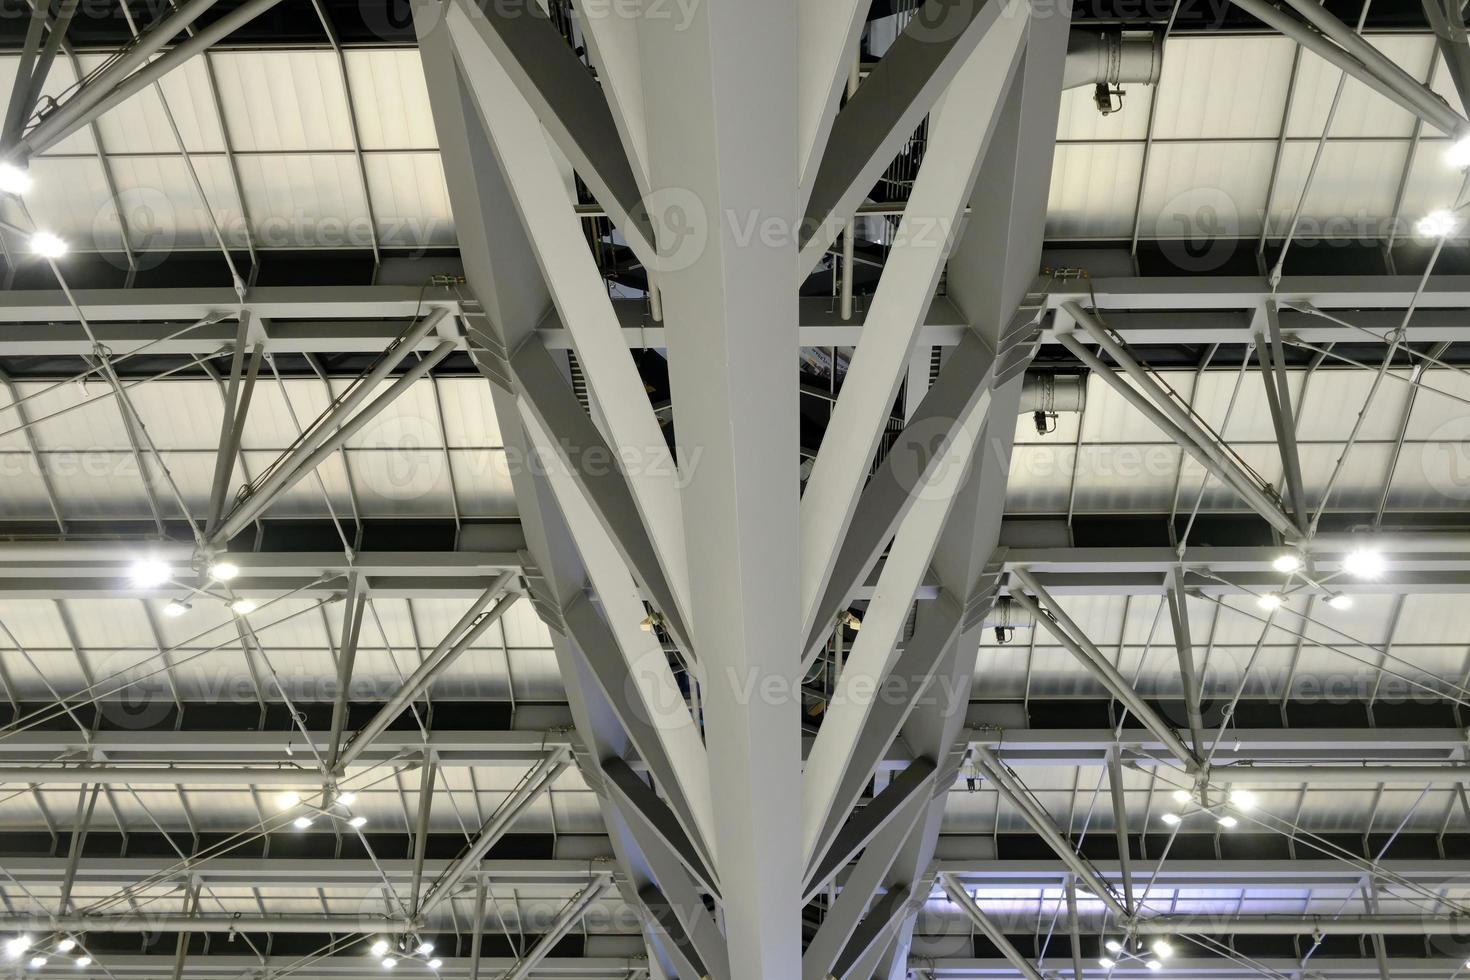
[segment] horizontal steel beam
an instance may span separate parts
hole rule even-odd
[[[1289,977],[1301,974],[1301,959],[1252,957],[1248,959],[1233,960],[1215,956],[1201,957],[1177,956],[1170,960],[1165,973],[1170,976],[1210,980],[1229,978]],[[916,975],[929,980],[1014,980],[1016,969],[1004,958],[932,958],[919,955],[929,937],[916,936],[914,942]],[[1309,975],[1337,980],[1380,980],[1380,970],[1372,956],[1367,959],[1313,956]],[[1442,980],[1460,971],[1464,961],[1457,958],[1422,959],[1394,957],[1390,960],[1394,980]],[[1113,978],[1138,978],[1159,976],[1141,962],[1125,961],[1106,973]],[[953,950],[952,937],[935,937],[939,949]],[[1070,976],[1070,969],[1056,968],[1057,976]]]
[[[237,955],[190,955],[186,975],[193,980],[234,980],[246,976],[289,976],[296,980],[362,980],[369,968],[379,974],[386,973],[367,957],[366,948],[355,948],[345,953],[315,958],[287,955],[262,958]],[[534,977],[562,980],[646,980],[647,961],[640,941],[637,948],[621,955],[568,956],[550,957],[543,959]],[[171,975],[174,953],[162,956],[101,954],[89,968],[64,967],[66,976],[78,980],[107,980],[124,977],[151,980]],[[466,980],[473,975],[471,958],[443,958],[443,965],[433,973],[439,977]],[[513,958],[484,956],[479,961],[478,977],[501,977],[516,964]]]
[[[1267,916],[1163,916],[1137,919],[1134,932],[1139,935],[1346,935],[1359,936],[1367,934],[1390,935],[1462,935],[1470,924],[1470,916],[1423,914],[1419,915]]]
[[[130,767],[85,765],[81,766],[23,767],[0,766],[0,785],[32,784],[51,785],[190,785],[288,787],[320,787],[324,781],[319,771],[304,769],[261,769],[242,767],[203,768],[197,767]]]
[[[147,933],[170,932],[213,933],[291,933],[365,935],[381,933],[396,934],[419,926],[416,922],[369,915],[282,915],[238,916],[216,915],[200,916],[169,914],[120,915],[73,914],[49,916],[17,914],[0,916],[0,933],[71,932],[100,933]]]

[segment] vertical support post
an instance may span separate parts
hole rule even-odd
[[[411,898],[409,907],[415,914],[419,912],[423,881],[423,869],[426,856],[434,787],[437,773],[437,764],[426,759],[421,771],[421,781],[419,791],[417,819],[415,829],[413,867],[411,886]]]
[[[1126,803],[1120,754],[1117,746],[1112,746],[1107,755],[1110,791],[1118,850],[1120,870],[1122,877],[1123,903],[1130,916],[1134,913],[1135,907],[1131,870],[1131,855]],[[1069,883],[1069,887],[1074,889],[1075,885]]]
[[[1166,598],[1169,608],[1181,678],[1181,684],[1194,753],[1199,759],[1204,757],[1204,726],[1200,700],[1201,690],[1195,667],[1186,594],[1184,590],[1184,569],[1176,565],[1168,574]]]

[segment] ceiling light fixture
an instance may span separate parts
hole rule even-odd
[[[275,797],[275,802],[279,810],[288,810],[300,804],[301,798],[296,792],[283,792]]]
[[[48,961],[48,957],[43,954],[37,954],[30,959],[29,966],[33,969],[39,969],[45,966]]]
[[[1111,970],[1118,964],[1112,959],[1107,957],[1099,958],[1099,964],[1105,969]]]
[[[5,946],[6,953],[13,958],[18,956],[31,946],[31,937],[27,934],[21,934],[6,941]]]
[[[1150,959],[1146,961],[1145,966],[1151,971],[1157,971],[1161,969],[1163,965],[1161,961],[1157,959]]]
[[[1328,601],[1328,604],[1332,609],[1340,611],[1351,608],[1353,604],[1353,598],[1347,595],[1340,593],[1332,596]]]
[[[372,955],[376,957],[381,957],[389,950],[390,946],[388,941],[380,938],[374,942],[370,948]]]
[[[50,232],[38,231],[31,236],[30,241],[31,250],[36,254],[46,259],[57,259],[63,257],[68,251],[67,243],[58,236]]]
[[[208,573],[211,578],[221,581],[229,581],[235,579],[240,573],[240,569],[236,564],[229,562],[215,562],[208,567]]]
[[[1281,606],[1283,601],[1281,595],[1274,593],[1269,593],[1261,595],[1257,599],[1257,604],[1260,608],[1268,611],[1277,609]]]
[[[1189,803],[1193,798],[1190,792],[1183,789],[1179,789],[1172,794],[1172,798],[1178,803],[1183,804]]]
[[[434,971],[438,971],[443,965],[443,961],[438,958],[428,960],[427,964],[428,968]]]
[[[1453,143],[1446,151],[1444,155],[1444,162],[1452,167],[1459,169],[1470,167],[1470,136],[1466,136]]]
[[[169,581],[173,574],[173,569],[167,563],[154,559],[143,559],[134,563],[129,570],[129,576],[135,587],[145,589],[158,587]]]
[[[1166,959],[1173,955],[1174,951],[1173,946],[1161,938],[1156,940],[1152,943],[1151,947],[1155,954],[1161,959]]]
[[[1417,233],[1420,237],[1444,239],[1453,235],[1459,226],[1459,220],[1453,212],[1447,209],[1438,209],[1420,218],[1415,227]]]
[[[1371,579],[1376,578],[1384,572],[1385,566],[1384,560],[1378,552],[1366,549],[1358,549],[1345,556],[1342,562],[1342,569],[1353,577],[1361,579]]]
[[[303,830],[310,827],[314,822],[312,818],[303,815],[292,821],[294,827],[299,830]]]
[[[1179,814],[1170,812],[1163,813],[1160,819],[1166,824],[1172,826],[1177,826],[1182,822],[1182,818]]]
[[[426,956],[431,953],[432,953],[435,947],[433,943],[428,941],[422,941],[415,950],[417,954]]]
[[[335,802],[344,806],[350,806],[356,802],[357,797],[355,793],[349,792],[342,792],[336,797]]]
[[[1104,942],[1104,947],[1110,952],[1116,953],[1122,951],[1123,947],[1122,943],[1115,939],[1110,939]]]
[[[1303,564],[1301,559],[1296,553],[1285,553],[1276,557],[1272,562],[1274,570],[1284,573],[1293,573],[1302,568]]]
[[[10,163],[0,163],[0,192],[15,195],[21,195],[29,192],[33,186],[33,179],[27,171]]]
[[[349,826],[355,829],[359,829],[364,826],[368,822],[365,816],[358,815],[351,818],[348,822]]]
[[[239,598],[230,603],[230,609],[235,613],[242,616],[252,612],[258,607],[252,600],[244,598]]]
[[[1217,817],[1217,824],[1226,829],[1232,829],[1237,826],[1238,822],[1237,818],[1228,814]]]
[[[381,962],[382,967],[385,969],[391,969],[396,966],[397,960],[392,957],[384,957]]]
[[[77,968],[84,968],[90,966],[92,962],[91,956],[84,955],[76,958],[74,962]]]
[[[191,609],[190,604],[177,599],[171,599],[165,606],[163,610],[164,614],[171,618],[177,618],[182,616]]]
[[[65,937],[57,943],[57,950],[62,953],[68,953],[75,949],[77,944],[73,938],[69,937]]]
[[[1254,794],[1247,790],[1239,789],[1229,791],[1229,802],[1238,809],[1244,811],[1248,811],[1256,805],[1256,798]]]

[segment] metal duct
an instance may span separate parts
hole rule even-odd
[[[1062,87],[1069,89],[1088,85],[1132,83],[1155,84],[1159,81],[1163,57],[1163,36],[1152,32],[1105,32],[1073,30],[1070,34]]]

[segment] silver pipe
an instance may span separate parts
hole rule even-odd
[[[382,379],[370,377],[358,385],[347,398],[334,409],[330,416],[309,432],[283,463],[274,470],[250,496],[240,503],[208,541],[212,546],[221,547],[252,522],[281,494],[288,490],[328,458],[352,436],[423,377],[456,347],[455,342],[446,340],[406,371],[389,389],[351,418],[343,421],[347,413],[365,398]],[[374,375],[381,369],[384,376],[417,341],[404,343],[387,359],[374,369]]]
[[[352,764],[362,753],[412,701],[416,700],[441,671],[448,666],[519,598],[519,593],[504,593],[516,573],[506,572],[498,576],[449,633],[343,750],[338,761],[339,770]],[[481,616],[481,610],[497,596],[496,604]],[[464,636],[455,642],[462,631]]]
[[[1063,77],[1063,88],[1068,89],[1099,84],[1156,84],[1160,78],[1163,58],[1163,34],[1156,33],[1122,35],[1119,31],[1106,32],[1083,30],[1074,30],[1070,33]]]

